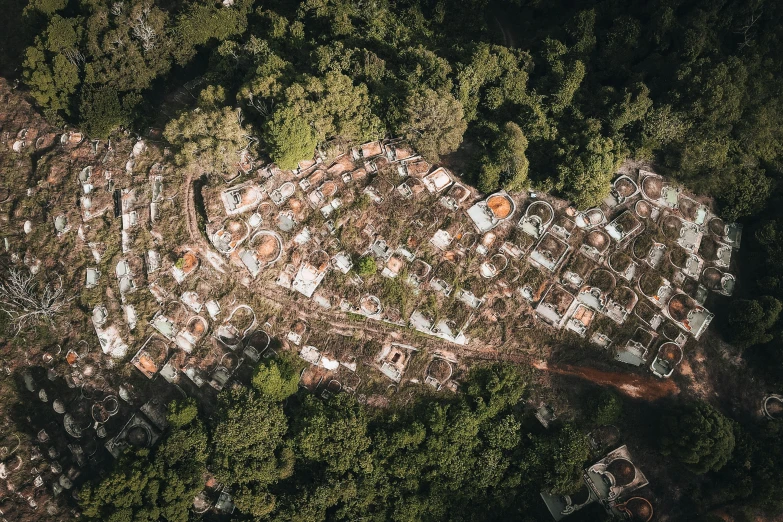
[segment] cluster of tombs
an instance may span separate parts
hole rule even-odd
[[[239,384],[251,368],[284,343],[310,364],[302,373],[301,384],[320,396],[356,391],[361,384],[356,356],[332,349],[333,339],[307,324],[308,311],[339,321],[377,321],[401,332],[413,331],[447,347],[430,354],[421,373],[406,378],[439,389],[457,389],[452,377],[457,361],[447,346],[491,342],[503,324],[522,323],[577,335],[609,351],[615,359],[638,366],[647,365],[656,376],[669,377],[683,357],[686,340],[702,336],[713,316],[704,306],[711,292],[730,296],[733,290],[732,261],[741,239],[741,227],[723,223],[707,206],[650,171],[619,176],[601,207],[580,212],[548,194],[499,192],[483,197],[442,166],[431,165],[400,140],[375,141],[353,148],[336,144],[290,170],[258,165],[244,153],[230,176],[215,176],[200,190],[206,238],[182,238],[186,196],[152,140],[104,146],[71,130],[51,140],[68,157],[74,183],[46,218],[23,219],[22,238],[45,228],[70,248],[63,255],[90,297],[91,319],[101,352],[69,348],[63,353],[45,354],[46,364],[65,359],[67,371],[25,376],[25,386],[60,417],[55,426],[40,427],[41,459],[51,458],[47,471],[34,476],[33,492],[47,482],[56,494],[73,488],[84,468],[101,456],[101,448],[116,457],[127,448],[153,445],[165,428],[165,394],[206,396]],[[402,382],[418,350],[410,336],[384,340],[371,363],[392,387]],[[274,326],[226,288],[228,279],[285,306],[301,309],[299,321]],[[199,509],[231,512],[231,494],[216,483],[198,499]],[[154,383],[108,382],[105,376],[121,358],[129,358],[137,377]],[[21,252],[6,237],[4,246],[14,260],[36,271],[43,265],[33,252]],[[28,134],[19,134],[11,150],[24,151]],[[66,433],[68,444],[54,443],[56,431]],[[70,260],[82,250],[87,263]],[[368,258],[375,270],[358,270]],[[166,384],[168,392],[148,392]],[[107,228],[114,218],[119,232]]]
[[[640,522],[649,522],[653,517],[653,506],[647,498],[634,493],[648,485],[648,481],[644,474],[636,465],[627,447],[623,445],[612,451],[583,471],[581,484],[576,492],[569,495],[556,495],[543,492],[541,495],[554,520],[558,521],[589,506],[600,505],[610,514],[618,518]],[[601,434],[591,434],[591,445],[595,448]]]
[[[355,358],[348,353],[334,353],[332,340],[303,320],[278,326],[257,318],[254,305],[236,299],[241,292],[225,288],[235,261],[238,274],[259,275],[262,269],[276,263],[283,255],[298,216],[282,214],[277,229],[264,229],[259,221],[264,201],[252,207],[253,216],[248,217],[242,202],[254,194],[240,191],[251,185],[241,180],[221,195],[227,218],[219,229],[211,230],[208,248],[181,240],[183,203],[177,201],[178,183],[154,142],[139,139],[102,146],[71,130],[51,141],[60,158],[66,158],[75,183],[53,197],[50,215],[25,217],[21,233],[4,239],[12,260],[38,272],[48,260],[37,258],[35,249],[24,245],[42,234],[64,245],[62,262],[75,286],[82,285],[99,349],[87,341],[38,353],[40,360],[24,373],[24,386],[41,409],[31,463],[0,469],[0,478],[9,479],[23,504],[37,511],[44,504],[54,509],[46,495],[75,494],[88,469],[100,468],[106,458],[117,458],[128,449],[154,446],[167,427],[165,410],[168,401],[192,395],[209,401],[222,389],[247,384],[253,369],[263,358],[274,357],[281,344],[294,348],[311,365],[302,372],[300,385],[325,398],[337,392],[353,393],[361,383]],[[417,348],[408,344],[386,341],[372,359],[374,367],[395,385],[401,382]],[[412,382],[422,381],[436,389],[457,389],[451,378],[457,361],[449,351],[435,351]],[[290,287],[306,295],[332,267],[333,260],[313,250],[306,265],[292,275]],[[194,504],[196,511],[233,512],[230,490],[211,480]],[[124,358],[134,368],[130,376],[115,365]],[[251,162],[238,165],[238,174],[248,177]],[[362,299],[365,309],[381,305],[375,298]],[[281,206],[288,197],[283,186],[281,200],[274,196]],[[117,231],[107,228],[117,222]]]
[[[706,205],[656,174],[643,170],[618,176],[601,205],[581,212],[546,194],[497,192],[484,198],[443,167],[430,165],[404,143],[393,140],[371,142],[329,158],[324,153],[287,171],[266,165],[249,178],[208,188],[204,194],[208,220],[207,233],[215,249],[262,287],[280,287],[310,298],[318,307],[403,326],[457,345],[469,344],[471,328],[495,324],[525,308],[544,326],[576,334],[609,351],[617,361],[648,367],[656,376],[669,377],[682,359],[687,338],[700,338],[714,317],[704,305],[711,292],[731,296],[736,278],[731,274],[733,254],[740,244],[741,226],[725,223]],[[397,280],[411,294],[404,304],[381,279]],[[376,274],[360,273],[353,265],[364,256],[375,260]]]

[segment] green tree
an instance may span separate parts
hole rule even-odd
[[[30,0],[28,4],[25,8],[25,12],[27,13],[33,10],[36,10],[48,16],[52,15],[56,12],[65,8],[68,2],[67,0]]]
[[[208,439],[203,425],[196,418],[191,418],[190,422],[175,426],[164,441],[154,450],[139,450],[134,454],[124,455],[109,474],[98,483],[89,483],[80,490],[79,502],[84,516],[88,521],[103,522],[187,522],[194,497],[202,490],[208,452]]]
[[[237,170],[242,151],[248,150],[252,157],[255,148],[249,138],[250,128],[242,124],[241,111],[228,107],[219,107],[225,95],[222,88],[207,87],[200,95],[198,108],[184,113],[178,118],[169,122],[164,129],[164,138],[180,149],[174,158],[179,165],[196,167],[208,173],[220,175]]]
[[[549,107],[553,113],[557,114],[562,112],[567,108],[571,106],[574,96],[581,85],[586,73],[585,64],[580,60],[570,58],[567,47],[558,40],[548,38],[544,40],[542,53],[544,62],[548,65],[548,72],[543,81],[549,97]]]
[[[180,401],[175,401],[169,404],[167,418],[168,422],[175,428],[180,428],[193,422],[198,416],[198,409],[196,400],[192,398],[190,398]]]
[[[607,425],[611,424],[617,421],[622,412],[622,403],[619,397],[614,393],[603,388],[594,399],[592,411],[588,420],[591,424],[598,426]]]
[[[731,420],[726,417],[710,404],[701,401],[687,403],[673,409],[662,418],[660,436],[661,451],[663,455],[674,457],[685,465],[688,469],[697,474],[701,474],[721,469],[731,457],[735,444],[735,437]]]
[[[600,123],[594,120],[588,120],[582,130],[581,135],[575,140],[571,137],[568,143],[564,143],[564,160],[557,166],[559,177],[558,185],[562,188],[565,195],[580,209],[588,208],[600,204],[601,199],[608,194],[610,187],[610,182],[616,171],[621,159],[617,150],[617,146],[612,139],[600,135]]]
[[[721,189],[718,193],[718,199],[721,209],[721,215],[727,219],[734,220],[756,214],[764,207],[772,191],[773,183],[771,179],[767,177],[762,169],[741,167],[735,171],[733,175],[726,176],[723,181]]]
[[[24,63],[23,78],[36,102],[52,113],[61,112],[66,115],[72,114],[71,97],[76,93],[80,82],[79,65],[85,60],[80,47],[83,32],[81,18],[67,19],[55,14],[50,20],[46,30],[35,39],[35,44],[26,50]]]
[[[198,48],[214,39],[223,41],[233,36],[243,33],[247,27],[247,15],[251,11],[253,4],[252,0],[235,0],[234,5],[228,8],[212,3],[188,2],[187,7],[179,15],[176,21],[176,28],[177,40],[174,50],[174,54],[178,63],[184,64],[194,57]]]
[[[363,84],[355,85],[350,77],[338,72],[327,72],[324,77],[306,76],[285,89],[282,100],[278,100],[278,106],[285,106],[285,112],[277,123],[280,128],[279,135],[292,136],[302,140],[306,135],[304,128],[305,121],[311,128],[316,140],[320,141],[333,137],[340,137],[348,141],[362,141],[380,136],[383,129],[380,121],[372,112],[367,86]],[[283,118],[300,120],[295,126],[292,122],[287,129],[283,126]]]
[[[650,97],[650,89],[643,83],[640,82],[629,88],[624,89],[622,99],[611,109],[610,118],[610,125],[612,130],[616,132],[631,124],[644,120],[653,103]]]
[[[500,181],[502,173],[502,167],[497,163],[493,162],[489,156],[485,156],[481,163],[481,169],[478,178],[478,189],[484,193],[490,193],[498,189],[500,185]]]
[[[257,367],[252,380],[253,387],[257,389],[263,395],[279,403],[297,392],[299,380],[299,369],[290,356],[283,354],[276,358],[272,359],[268,359]]]
[[[317,138],[312,128],[303,117],[299,116],[293,108],[287,106],[277,110],[267,124],[264,134],[264,139],[267,144],[270,157],[281,169],[295,169],[300,160],[311,158],[317,144]]]
[[[405,120],[402,124],[400,130],[413,146],[426,158],[435,161],[441,156],[456,150],[461,143],[467,125],[464,118],[462,104],[447,92],[437,92],[431,89],[423,89],[412,93],[405,102]]]
[[[281,406],[270,399],[253,390],[242,389],[222,392],[219,397],[217,418],[210,435],[214,445],[211,468],[218,480],[231,486],[236,506],[245,513],[258,517],[266,516],[275,508],[275,497],[267,490],[270,485],[291,475],[293,471],[293,453],[284,444],[284,437],[288,429],[288,422]]]
[[[478,189],[485,193],[495,191],[501,187],[509,191],[519,191],[527,188],[528,182],[529,161],[526,156],[528,141],[520,127],[515,122],[508,122],[500,129],[493,125],[487,125],[487,131],[491,134],[496,134],[481,162],[481,168],[478,178]]]
[[[729,312],[725,326],[725,333],[729,342],[741,350],[755,345],[767,343],[772,340],[773,336],[770,331],[778,321],[783,305],[779,300],[770,296],[761,296],[753,300],[743,299],[738,299],[731,302]]]
[[[378,268],[374,258],[370,256],[365,256],[360,258],[357,264],[357,271],[359,275],[364,276],[368,276],[372,275],[376,273]]]
[[[128,111],[122,106],[118,93],[114,88],[106,86],[94,89],[90,88],[83,88],[80,115],[83,129],[90,137],[106,139],[119,125],[127,125],[129,121]]]
[[[367,433],[368,421],[364,408],[359,405],[353,396],[346,394],[338,394],[326,402],[311,396],[306,396],[303,401],[302,408],[292,424],[296,454],[307,460],[325,465],[330,473],[343,474],[351,471],[356,472],[366,471],[371,468],[372,462],[369,452],[371,441]]]
[[[581,484],[583,470],[590,456],[590,448],[587,435],[567,423],[558,431],[556,435],[538,438],[533,450],[542,458],[546,468],[543,474],[543,485],[545,489],[553,493],[567,494],[576,491]]]

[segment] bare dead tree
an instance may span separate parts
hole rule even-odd
[[[63,49],[63,53],[66,58],[72,65],[79,66],[85,61],[84,55],[82,54],[80,50],[72,48],[67,49]]]
[[[110,42],[118,48],[122,48],[126,45],[121,35],[117,34],[117,36]]]
[[[273,104],[271,102],[269,107],[267,104],[261,100],[255,99],[252,93],[249,93],[248,98],[248,104],[257,110],[261,115],[265,117],[269,117],[272,112]]]
[[[29,327],[45,323],[53,324],[55,318],[67,310],[72,299],[65,296],[62,280],[59,276],[56,285],[49,282],[42,286],[30,271],[25,272],[11,268],[4,277],[0,278],[0,311],[8,315],[16,331],[16,334]]]
[[[123,14],[124,10],[124,2],[116,2],[112,4],[111,9],[111,13],[116,16],[119,16]]]
[[[741,50],[751,45],[753,37],[751,30],[756,23],[761,18],[762,12],[756,12],[755,7],[750,12],[747,23],[734,33],[739,34],[743,36],[743,41],[739,45],[739,49]]]
[[[148,22],[147,19],[150,9],[149,7],[145,7],[135,18],[131,25],[133,31],[133,35],[140,40],[143,50],[148,51],[154,49],[156,45],[157,34],[153,28]]]

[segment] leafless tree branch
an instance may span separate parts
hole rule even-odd
[[[133,31],[133,35],[140,40],[143,50],[148,51],[154,49],[156,45],[157,34],[150,24],[148,23],[147,18],[150,10],[149,7],[145,7],[135,18],[131,25]]]
[[[72,299],[65,296],[62,280],[59,276],[56,284],[48,283],[42,286],[30,271],[25,272],[11,268],[4,277],[0,278],[0,311],[8,315],[17,334],[26,328],[45,323],[53,324],[54,318],[67,310]]]

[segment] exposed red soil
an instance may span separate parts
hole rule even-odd
[[[609,372],[587,367],[575,367],[570,365],[554,366],[541,361],[532,365],[537,369],[557,374],[572,376],[587,380],[603,386],[610,386],[630,397],[653,401],[680,393],[679,387],[671,380],[661,380],[650,377],[626,373]]]

